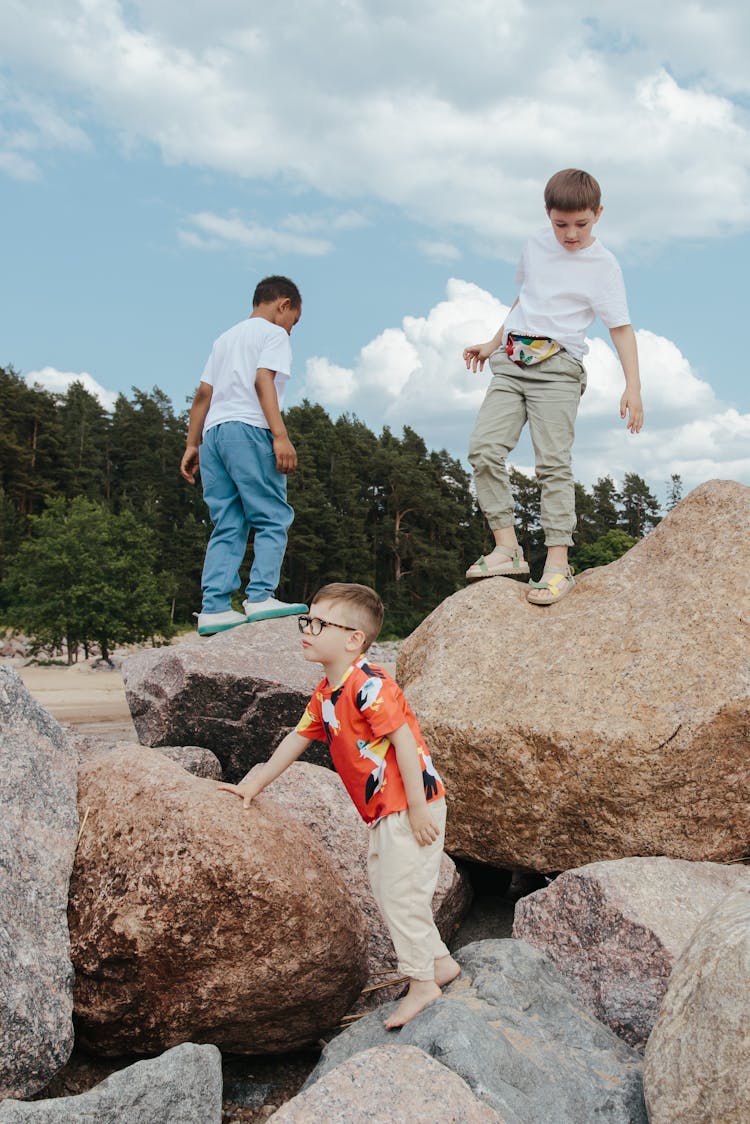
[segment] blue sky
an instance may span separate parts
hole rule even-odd
[[[487,379],[462,369],[460,350],[493,334],[514,296],[514,267],[524,239],[545,223],[541,194],[548,175],[562,166],[585,166],[602,182],[605,210],[597,234],[622,261],[642,366],[647,426],[637,438],[625,433],[618,415],[621,376],[604,331],[594,330],[575,452],[575,475],[587,485],[604,473],[640,472],[662,500],[670,473],[679,472],[688,488],[715,475],[750,482],[750,392],[744,348],[750,227],[749,70],[750,14],[741,3],[551,3],[546,1],[301,0],[272,8],[225,0],[122,2],[115,0],[0,0],[0,211],[4,268],[0,272],[0,361],[55,389],[80,376],[109,402],[115,392],[160,386],[179,407],[191,395],[214,337],[247,313],[255,282],[270,271],[288,273],[304,292],[303,319],[293,335],[295,363],[292,402],[306,395],[331,410],[355,412],[374,429],[407,425],[462,458]],[[520,468],[533,462],[526,440],[515,454]]]

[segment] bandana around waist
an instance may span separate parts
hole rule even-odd
[[[531,336],[509,333],[506,341],[505,350],[512,362],[521,367],[525,367],[540,363],[562,350],[561,345],[555,341],[546,337]]]

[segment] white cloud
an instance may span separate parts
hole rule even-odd
[[[254,222],[246,222],[236,216],[226,218],[207,212],[190,215],[188,220],[195,229],[180,230],[180,238],[183,244],[199,249],[212,250],[234,244],[264,254],[286,253],[310,256],[323,256],[333,248],[329,241],[301,234],[270,228]]]
[[[488,367],[483,374],[468,373],[461,357],[464,346],[491,338],[504,318],[509,307],[475,284],[455,279],[448,281],[446,297],[422,317],[405,317],[399,328],[389,327],[363,347],[354,368],[343,368],[320,356],[309,361],[296,396],[312,398],[334,413],[352,412],[378,432],[386,424],[399,434],[405,424],[417,430],[432,448],[445,447],[454,455],[465,461],[469,435],[488,383]],[[695,376],[688,360],[670,340],[641,329],[637,334],[647,424],[639,435],[629,434],[619,416],[619,404],[624,384],[616,354],[605,341],[592,338],[586,362],[588,386],[581,403],[574,454],[575,477],[588,486],[604,474],[620,480],[627,471],[643,475],[659,496],[673,472],[681,475],[686,489],[716,475],[750,483],[750,418],[718,400],[709,383]],[[534,462],[528,438],[525,434],[512,459],[519,466]]]
[[[45,367],[38,370],[29,372],[24,376],[27,383],[39,386],[53,393],[65,393],[71,384],[78,381],[83,385],[84,389],[97,398],[106,411],[112,411],[118,396],[117,393],[106,389],[87,372],[64,372],[52,367]]]
[[[38,159],[42,152],[51,149],[83,150],[89,148],[89,140],[83,130],[76,124],[69,122],[48,102],[20,91],[9,82],[4,82],[0,75],[0,169],[13,178],[24,180],[37,180],[41,174]]]
[[[293,214],[285,217],[280,224],[284,229],[305,234],[322,231],[338,232],[358,229],[369,225],[369,220],[362,214],[354,210],[346,210],[342,212],[324,212],[313,214]]]
[[[550,171],[567,165],[590,166],[604,181],[607,243],[633,251],[661,241],[746,230],[750,222],[750,151],[747,109],[750,14],[734,0],[690,4],[634,5],[617,0],[592,12],[589,3],[518,0],[488,7],[486,0],[444,0],[428,8],[417,0],[310,1],[291,6],[249,6],[236,0],[194,0],[187,8],[173,0],[123,3],[115,0],[6,0],[0,9],[0,58],[38,89],[116,131],[125,144],[155,144],[166,160],[320,192],[335,201],[369,198],[399,209],[434,232],[426,245],[466,246],[512,259],[533,222],[542,221],[541,188]],[[54,129],[40,130],[50,144],[64,143]],[[539,27],[550,49],[539,59]],[[80,127],[68,108],[72,136]]]
[[[418,249],[427,259],[439,264],[446,263],[451,263],[460,259],[462,255],[458,247],[449,242],[437,241],[423,240],[418,243]]]

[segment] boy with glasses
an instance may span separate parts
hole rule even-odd
[[[257,766],[239,785],[223,784],[218,787],[242,798],[244,808],[301,755],[312,740],[327,740],[334,765],[363,820],[369,825],[368,873],[374,896],[384,917],[396,949],[399,972],[410,979],[408,992],[384,1025],[389,1028],[401,1027],[441,993],[441,987],[456,977],[460,969],[440,937],[433,920],[431,904],[439,873],[445,830],[445,792],[414,715],[397,683],[382,669],[367,662],[364,656],[382,627],[383,604],[376,592],[364,585],[335,583],[323,587],[313,599],[310,614],[298,618],[305,660],[321,663],[324,673],[295,731],[288,733],[265,764]]]

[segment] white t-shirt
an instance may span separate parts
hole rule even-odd
[[[270,428],[255,391],[255,380],[258,367],[269,369],[275,372],[275,385],[280,410],[283,406],[285,387],[291,375],[291,348],[289,336],[285,330],[261,316],[247,318],[226,331],[216,340],[200,380],[213,387],[211,403],[204,424],[204,432],[225,421],[240,421],[257,427]]]
[[[597,316],[609,329],[630,323],[623,277],[617,259],[597,240],[584,249],[570,252],[558,243],[551,228],[545,228],[527,242],[521,257],[515,279],[520,288],[518,303],[505,319],[503,344],[509,332],[547,337],[556,341],[579,361],[589,351],[585,341],[585,332]]]

